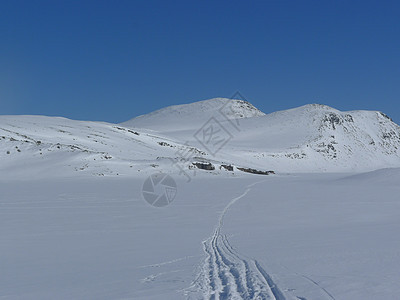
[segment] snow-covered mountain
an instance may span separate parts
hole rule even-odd
[[[385,167],[400,166],[399,126],[383,113],[370,111],[342,112],[330,107],[314,104],[266,115],[246,102],[224,99],[212,100],[164,109],[121,124],[82,121],[40,116],[0,116],[0,123],[0,251],[1,255],[0,298],[17,299],[275,299],[283,300],[296,299],[397,299],[399,294],[400,241],[394,237],[400,229],[400,203],[398,199],[400,168],[379,169]],[[159,208],[145,196],[150,194],[154,196],[174,195],[167,206]],[[158,172],[172,173],[170,184],[163,184],[165,177]],[[250,173],[270,174],[269,170],[277,171],[277,176],[258,176]],[[197,177],[188,184],[183,172]],[[309,174],[286,174],[282,172],[304,172]]]
[[[400,127],[396,124],[385,114],[375,111],[358,111],[342,112],[324,105],[312,104],[289,110],[273,113],[257,119],[243,120],[241,124],[241,130],[232,141],[232,147],[235,153],[239,155],[266,165],[271,165],[273,169],[304,171],[360,171],[369,170],[392,166],[399,166],[400,160]]]
[[[328,106],[313,104],[270,114],[265,114],[246,101],[218,98],[189,104],[168,107],[120,124],[98,122],[76,121],[63,118],[34,116],[0,116],[0,153],[1,161],[0,172],[14,173],[19,176],[30,174],[46,174],[47,170],[55,168],[66,172],[97,175],[118,175],[157,171],[176,172],[183,169],[204,168],[213,173],[240,173],[238,168],[262,171],[273,170],[279,172],[338,172],[361,171],[400,166],[400,127],[385,114],[373,111],[358,111],[342,112]]]
[[[145,115],[142,115],[120,124],[129,127],[139,127],[148,129],[161,130],[165,132],[187,129],[197,129],[201,126],[212,116],[219,112],[229,119],[239,119],[263,116],[266,115],[248,102],[241,100],[233,100],[225,98],[216,98],[195,102],[190,104],[176,105],[163,108]]]
[[[221,161],[226,161],[233,164],[237,163],[263,169],[271,169],[279,171],[299,172],[332,171],[339,172],[371,170],[386,167],[400,166],[400,127],[391,120],[386,114],[376,111],[356,111],[342,112],[328,106],[316,104],[305,105],[301,107],[269,114],[264,114],[250,104],[244,105],[233,100],[213,99],[183,106],[186,113],[193,116],[194,120],[202,120],[201,124],[188,120],[183,123],[179,117],[180,113],[179,106],[164,109],[148,115],[138,117],[122,124],[129,127],[133,125],[142,128],[150,128],[160,134],[165,134],[177,140],[186,141],[199,148],[204,148],[204,142],[200,141],[198,132],[208,128],[204,126],[210,118],[216,119],[220,124],[214,124],[214,130],[222,129],[228,131],[230,135],[229,142],[212,158]],[[172,110],[174,114],[174,126],[168,125]],[[199,110],[199,105],[204,108]],[[224,112],[235,112],[229,114]]]

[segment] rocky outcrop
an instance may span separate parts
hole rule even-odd
[[[233,171],[234,170],[232,165],[221,164],[220,169],[224,169],[228,171]]]
[[[273,171],[262,171],[250,168],[245,168],[237,167],[238,170],[249,173],[261,175],[266,175],[275,174],[275,172]]]
[[[191,163],[195,166],[200,169],[205,170],[215,170],[215,166],[213,164],[209,163],[193,162],[195,163]]]

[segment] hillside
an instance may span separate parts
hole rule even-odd
[[[265,115],[251,105],[242,109],[239,115],[244,117],[235,117],[231,114],[227,115],[216,109],[218,101],[208,100],[207,104],[215,103],[214,109],[207,109],[200,113],[197,108],[200,102],[184,106],[184,110],[190,114],[202,116],[203,123],[186,121],[175,118],[173,129],[166,124],[166,116],[170,110],[179,115],[179,107],[174,107],[136,118],[127,123],[122,123],[128,127],[132,125],[142,128],[149,128],[160,134],[165,134],[177,140],[185,141],[198,148],[208,148],[199,136],[207,128],[206,124],[211,119],[217,120],[220,124],[214,123],[214,130],[222,129],[230,134],[224,134],[229,141],[210,159],[276,170],[282,172],[351,172],[371,170],[380,168],[400,166],[400,127],[391,120],[386,114],[376,111],[356,111],[342,112],[326,105],[313,104]],[[232,100],[232,108],[225,104],[225,111],[237,111],[236,101]],[[147,127],[151,119],[151,126]]]
[[[86,174],[100,176],[136,175],[143,172],[161,171],[171,173],[191,172],[195,169],[207,169],[200,174],[211,173],[232,175],[240,173],[243,168],[263,172],[272,170],[276,172],[357,172],[400,166],[400,127],[383,113],[374,111],[356,111],[342,112],[328,106],[313,104],[269,114],[264,114],[248,102],[218,98],[189,104],[168,107],[120,124],[71,120],[63,118],[35,116],[0,116],[0,156],[2,160],[0,171],[11,176],[28,176],[32,173],[45,176],[50,169],[57,175]]]

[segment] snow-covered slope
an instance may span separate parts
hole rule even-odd
[[[262,116],[266,115],[248,102],[241,100],[235,100],[224,98],[213,98],[215,99],[206,100],[188,104],[170,106],[132,119],[121,124],[128,127],[138,127],[157,130],[161,129],[165,132],[187,129],[191,130],[196,129],[209,119],[212,116],[218,112],[222,113],[227,119],[238,119]]]
[[[151,119],[151,129],[179,140],[186,141],[197,147],[204,148],[204,142],[200,141],[198,133],[204,129],[204,125],[211,118],[218,120],[220,124],[231,136],[228,143],[215,155],[214,159],[264,169],[271,169],[283,172],[304,172],[327,171],[342,172],[371,170],[380,168],[400,166],[400,127],[396,124],[385,114],[377,111],[356,111],[342,112],[326,105],[313,104],[265,115],[260,113],[252,114],[256,109],[252,106],[244,107],[240,113],[247,118],[238,118],[232,122],[235,117],[230,114],[228,118],[217,109],[222,106],[217,100],[212,107],[213,100],[208,100],[207,104],[215,109],[209,109],[204,116],[204,123],[194,122],[190,127],[185,124],[171,128],[167,125],[165,116],[168,110],[136,118],[125,124],[145,128]],[[196,115],[198,103],[191,105],[184,105],[185,113]],[[233,108],[224,103],[226,111],[235,111],[235,102],[232,100]],[[179,107],[174,109],[174,114],[179,115]],[[160,114],[160,119],[155,117]],[[195,129],[193,124],[198,125]]]
[[[152,172],[160,168],[165,169],[172,164],[169,158],[174,158],[177,151],[185,151],[197,155],[203,154],[198,149],[172,141],[167,138],[140,132],[113,124],[97,122],[75,121],[64,118],[36,116],[0,116],[0,173],[19,177],[29,177],[33,174],[38,175],[48,176],[49,172],[54,175],[78,174],[105,175],[120,175],[127,174],[134,175],[139,172],[148,170]]]
[[[211,100],[174,109],[135,119],[135,127],[107,123],[74,121],[63,118],[32,116],[0,116],[0,251],[1,255],[0,298],[11,299],[288,299],[397,299],[399,294],[400,240],[395,238],[400,229],[399,168],[381,169],[366,173],[359,171],[399,165],[399,127],[382,113],[365,111],[342,112],[323,105],[310,105],[266,115],[249,105],[234,101]],[[156,208],[143,199],[148,175],[164,171],[171,174],[176,184],[174,201],[164,208]],[[244,171],[257,172],[270,169],[283,172],[356,171],[352,174],[317,173],[258,176]],[[213,148],[209,134],[214,131],[229,139],[218,149]],[[166,193],[171,187],[154,184],[156,193]],[[181,171],[188,171],[196,178],[188,183]]]
[[[380,112],[372,111],[358,111],[342,112],[327,106],[312,104],[289,110],[273,113],[256,119],[242,120],[239,132],[235,134],[231,144],[231,152],[252,161],[256,161],[261,165],[268,165],[275,169],[285,171],[360,171],[376,169],[386,167],[400,166],[400,127],[396,124],[386,115]]]
[[[313,104],[265,115],[246,101],[217,98],[190,104],[168,107],[118,125],[98,122],[75,121],[63,118],[34,116],[0,116],[0,171],[17,176],[27,176],[31,173],[45,175],[49,169],[61,170],[56,174],[72,174],[110,175],[137,174],[141,172],[163,171],[173,173],[208,167],[207,173],[239,174],[241,168],[263,171],[273,170],[279,172],[353,172],[400,166],[400,127],[385,114],[373,111],[358,111],[342,112],[328,106]],[[217,148],[213,142],[218,139],[222,141]],[[206,165],[192,165],[199,162]]]

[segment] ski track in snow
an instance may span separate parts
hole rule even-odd
[[[282,293],[273,281],[271,277],[261,266],[256,260],[246,259],[238,254],[229,243],[226,235],[221,234],[224,218],[230,207],[243,197],[245,197],[252,187],[261,182],[257,182],[248,186],[243,194],[231,200],[224,209],[220,216],[217,227],[211,237],[203,242],[203,247],[206,254],[206,258],[196,283],[203,295],[205,299],[215,300],[230,299],[269,299],[282,300],[286,299]]]
[[[300,275],[304,278],[322,290],[330,299],[335,300],[336,300],[334,296],[330,293],[323,287],[315,281],[309,277],[304,275]]]

